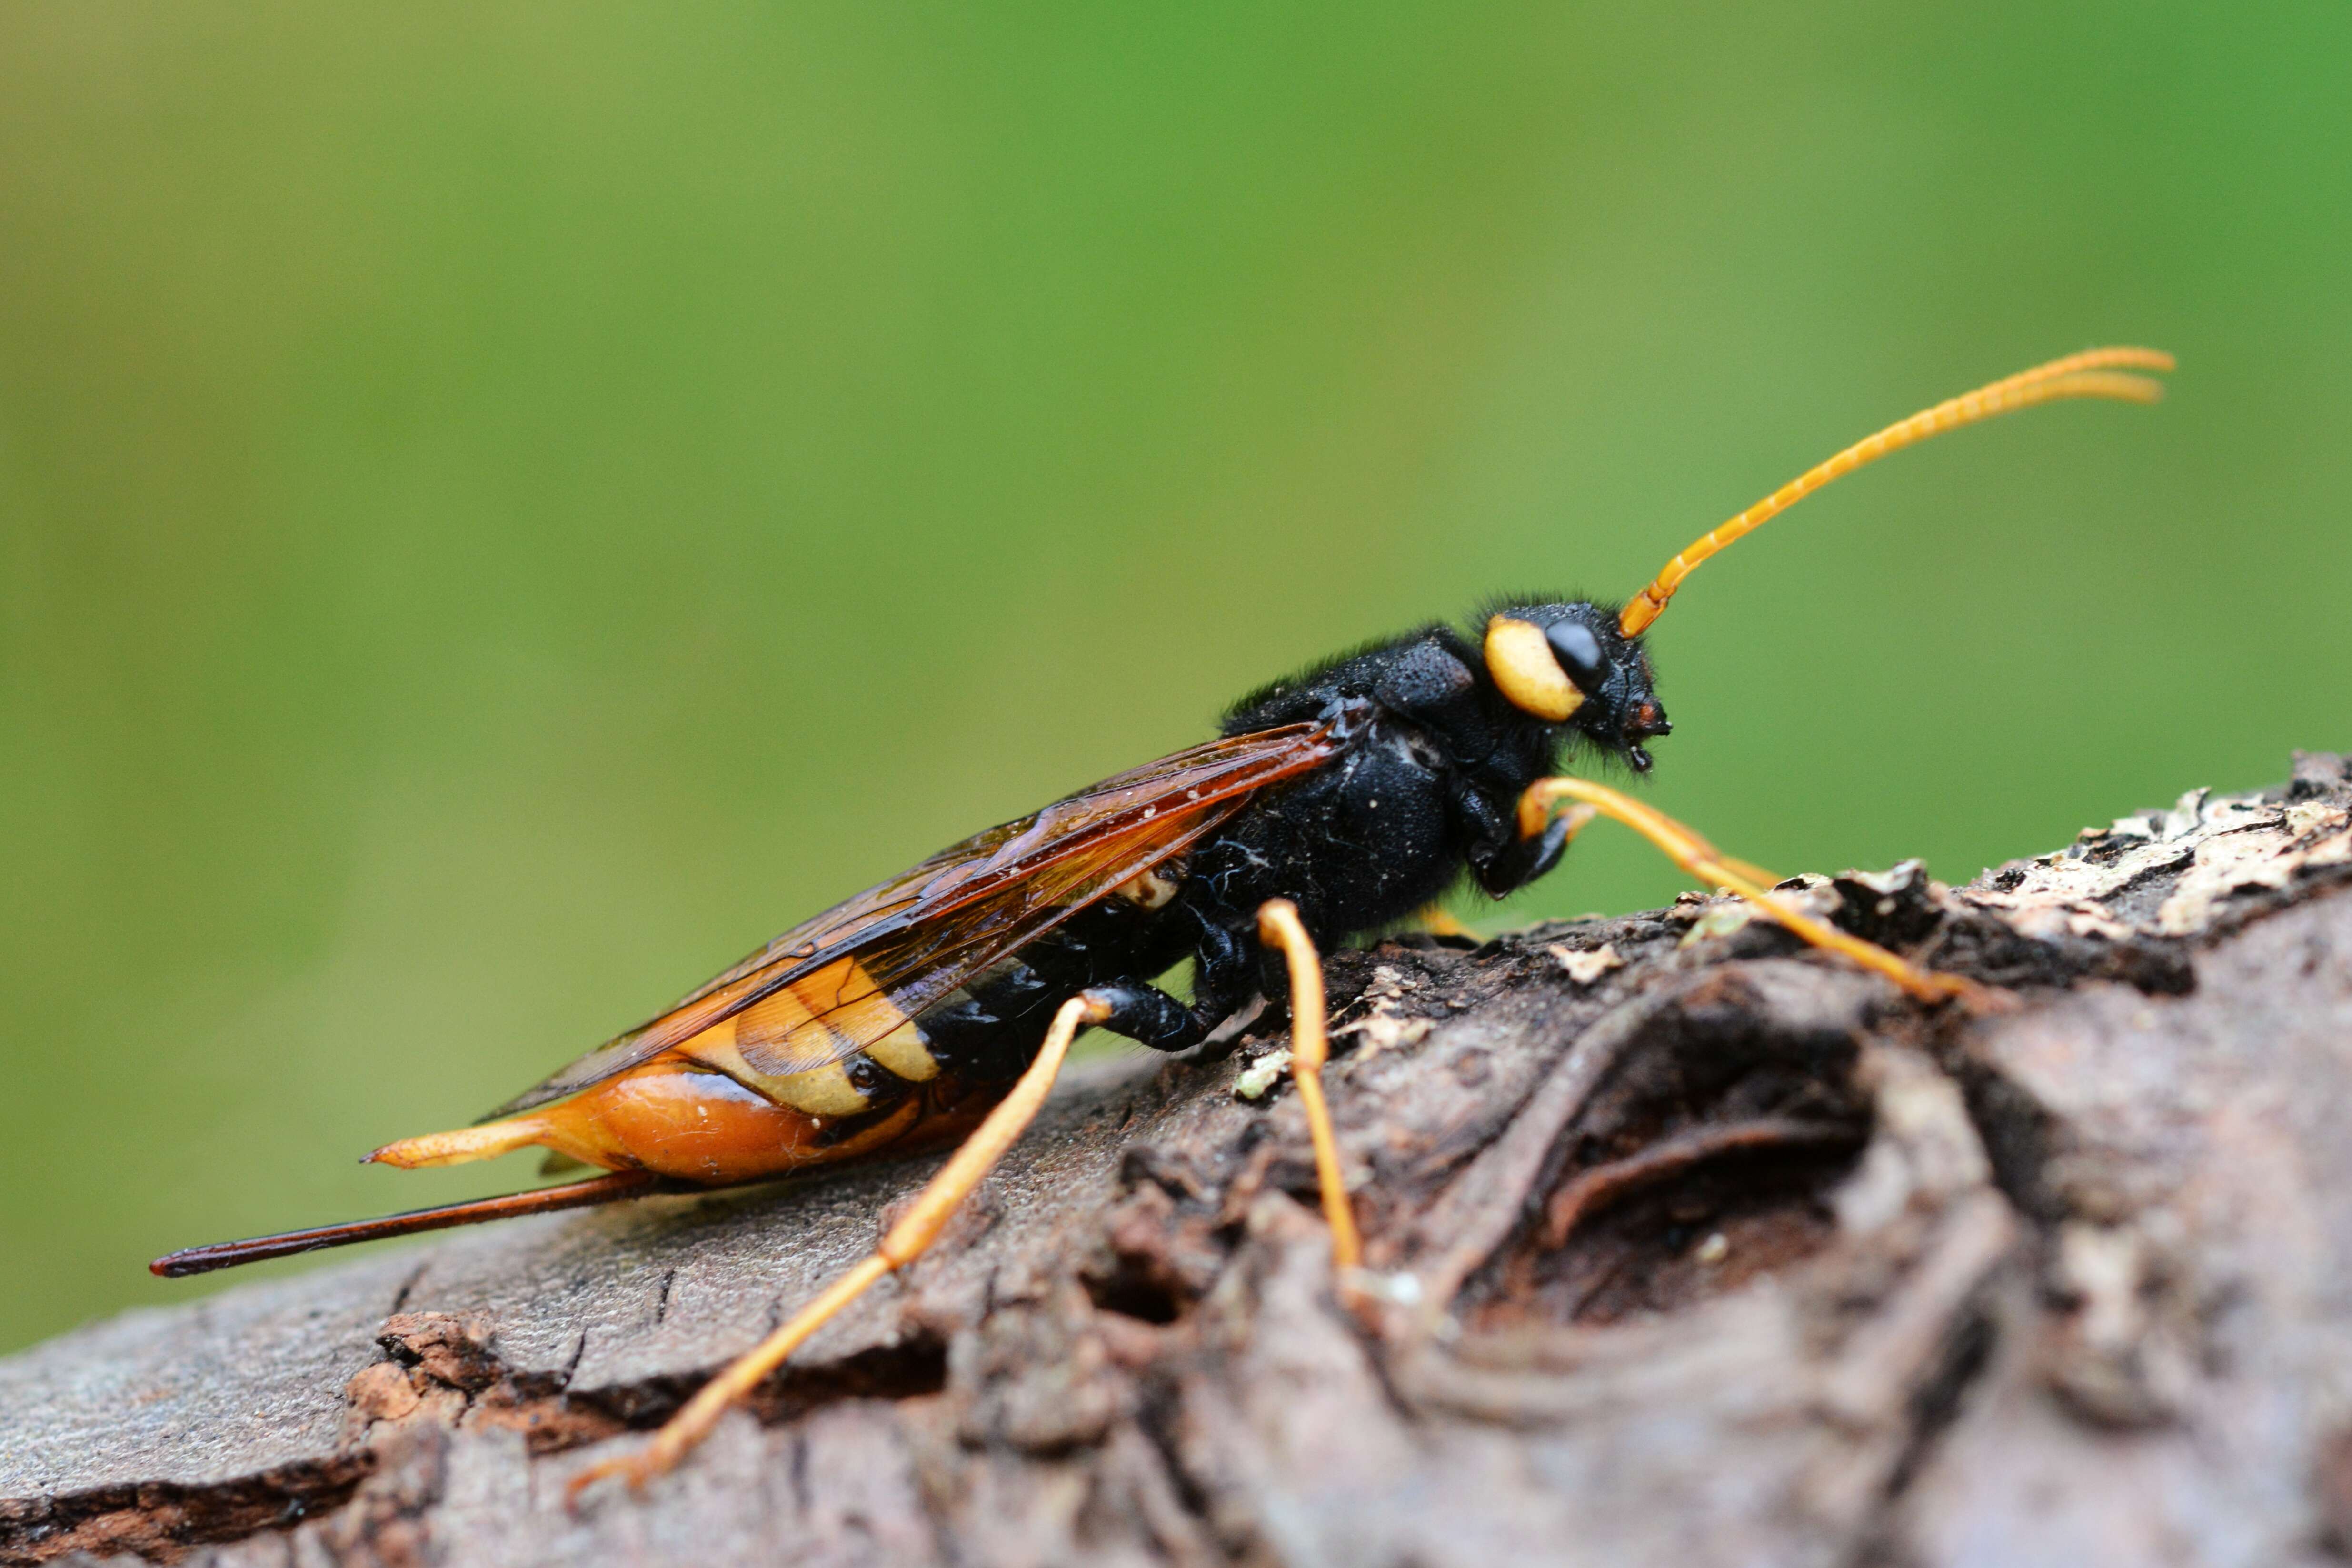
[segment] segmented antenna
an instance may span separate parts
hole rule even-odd
[[[2170,372],[2176,364],[2173,356],[2161,351],[2135,347],[2103,347],[2056,359],[1938,404],[1866,437],[1811,469],[1716,528],[1676,554],[1621,613],[1620,629],[1629,637],[1648,628],[1689,574],[1706,560],[1819,489],[1872,461],[1916,442],[2003,414],[2065,397],[2101,397],[2150,404],[2162,397],[2163,384],[2147,376],[2120,373],[2118,368]]]

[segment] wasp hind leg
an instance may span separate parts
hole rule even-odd
[[[1116,984],[1093,988],[1062,1005],[1034,1060],[1008,1094],[917,1195],[911,1206],[866,1258],[840,1276],[803,1310],[708,1382],[640,1450],[592,1466],[572,1479],[566,1490],[571,1499],[606,1479],[619,1479],[635,1489],[675,1467],[743,1398],[822,1326],[883,1278],[923,1256],[962,1203],[1028,1127],[1049,1093],[1079,1028],[1094,1025],[1140,1035],[1171,1029],[1183,1006],[1149,985]],[[1291,902],[1275,899],[1260,908],[1259,940],[1284,954],[1292,987],[1293,1073],[1308,1121],[1324,1211],[1332,1233],[1334,1268],[1345,1272],[1360,1266],[1361,1249],[1320,1077],[1328,1054],[1320,957]]]
[[[1634,829],[1688,873],[1709,886],[1728,889],[1807,942],[1842,955],[1890,980],[1915,997],[1931,1003],[1958,996],[1983,1003],[1989,994],[1983,987],[1960,976],[1924,970],[1874,943],[1849,935],[1774,897],[1768,889],[1778,879],[1759,868],[1724,855],[1695,830],[1621,793],[1589,781],[1561,776],[1538,780],[1523,793],[1518,806],[1517,829],[1522,843],[1545,840],[1566,822],[1568,837],[1598,816],[1606,816]],[[1564,802],[1575,802],[1555,820],[1552,813]]]
[[[884,1235],[872,1254],[835,1279],[801,1311],[713,1377],[638,1451],[593,1466],[572,1479],[566,1491],[572,1499],[604,1479],[621,1479],[634,1489],[670,1469],[708,1435],[726,1411],[748,1394],[810,1336],[878,1280],[924,1255],[958,1208],[1025,1130],[1050,1091],[1079,1027],[1107,1020],[1112,1011],[1108,998],[1087,992],[1063,1003],[1034,1060],[1005,1097],[916,1196],[907,1213]]]

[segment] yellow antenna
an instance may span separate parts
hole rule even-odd
[[[1656,619],[1686,576],[1700,563],[1817,489],[1866,464],[1909,445],[1997,416],[2064,397],[2104,397],[2142,403],[2156,403],[2162,395],[2163,384],[2147,376],[2119,373],[2117,367],[2169,372],[2176,365],[2173,356],[2161,351],[2133,347],[2096,348],[2049,362],[1937,405],[1889,426],[1841,451],[1713,530],[1675,555],[1622,612],[1619,629],[1629,637],[1643,632]]]

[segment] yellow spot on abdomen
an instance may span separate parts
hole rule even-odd
[[[860,1051],[888,1072],[911,1084],[929,1081],[940,1070],[917,1028],[854,959],[843,959],[792,984],[680,1044],[680,1052],[737,1078],[781,1102],[814,1115],[847,1116],[867,1109],[869,1099],[851,1080],[843,1060]]]

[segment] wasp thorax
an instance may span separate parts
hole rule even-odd
[[[1488,623],[1483,654],[1490,675],[1506,698],[1519,710],[1551,723],[1566,722],[1584,702],[1586,696],[1566,671],[1544,629],[1529,622],[1498,615]]]

